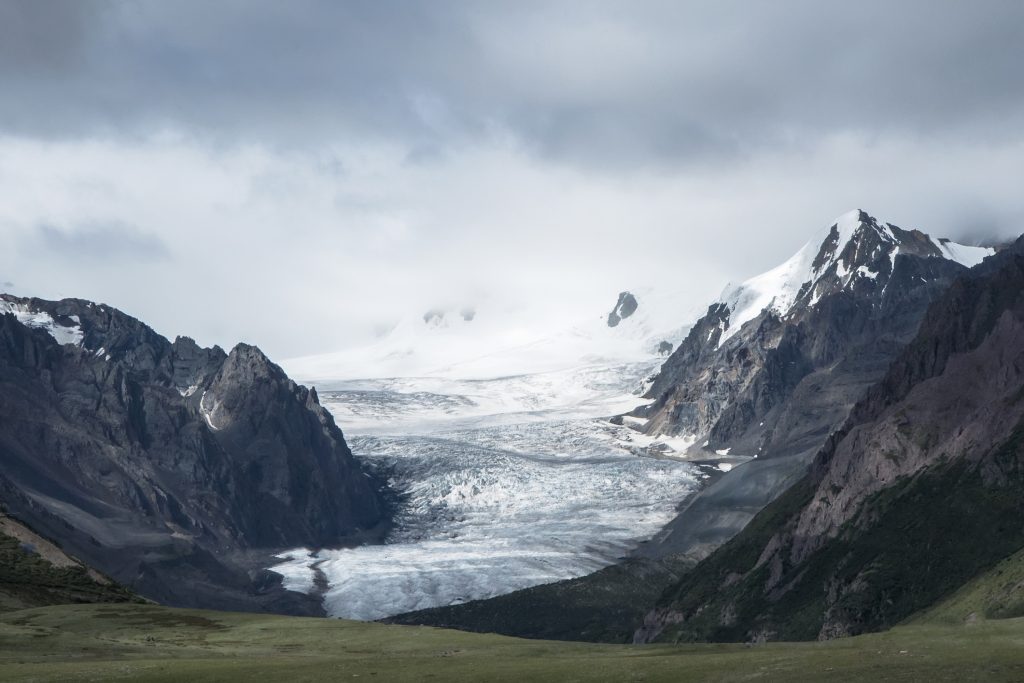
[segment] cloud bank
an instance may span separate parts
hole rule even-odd
[[[1024,6],[1016,2],[909,1],[900,3],[578,2],[101,2],[55,1],[0,4],[0,203],[1,273],[27,295],[95,297],[136,314],[167,335],[190,334],[207,343],[257,342],[279,357],[332,350],[356,343],[400,319],[439,306],[475,306],[483,316],[529,312],[537,323],[606,312],[618,291],[642,284],[670,287],[690,299],[708,299],[726,283],[772,266],[798,248],[814,230],[849,208],[861,207],[898,224],[969,241],[1002,238],[1024,231],[1024,200],[1018,191],[1024,155]]]

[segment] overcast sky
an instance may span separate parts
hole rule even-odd
[[[647,285],[678,290],[688,300],[709,301],[727,284],[778,264],[838,215],[857,206],[884,220],[969,242],[1024,232],[1024,2],[991,0],[700,2],[669,1],[347,2],[0,0],[0,283],[17,294],[102,300],[141,318],[165,335],[188,334],[205,343],[256,342],[277,358],[340,349],[428,308],[475,306],[496,316],[525,311],[543,325],[554,318],[607,312],[619,290]]]

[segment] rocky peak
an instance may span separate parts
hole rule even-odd
[[[730,311],[726,329],[718,342],[722,344],[739,332],[743,325],[767,311],[783,318],[815,306],[824,298],[841,291],[853,292],[858,295],[880,297],[896,271],[897,258],[902,255],[947,259],[970,268],[995,251],[990,248],[964,246],[945,239],[935,239],[918,230],[905,230],[890,223],[884,223],[858,209],[842,215],[821,234],[811,240],[791,258],[778,267],[737,285],[727,287],[720,300]]]

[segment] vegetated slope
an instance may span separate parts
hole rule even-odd
[[[142,602],[135,594],[61,551],[58,547],[15,520],[0,513],[0,613],[28,608],[57,604],[82,603]]]
[[[1006,619],[1024,617],[1024,550],[1020,550],[997,564],[996,566],[971,580],[939,604],[913,617],[910,624],[973,624],[980,620],[993,619]]]
[[[637,639],[720,640],[830,638],[886,628],[931,605],[1024,545],[1024,407],[1024,243],[1023,239],[961,277],[929,309],[918,334],[882,379],[855,407],[849,419],[816,457],[810,474],[763,511],[742,533],[708,558],[666,592],[637,634]]]
[[[425,625],[538,639],[617,643],[631,642],[636,625],[666,586],[676,581],[693,564],[685,561],[634,559],[602,569],[583,577],[536,586],[492,598],[412,612],[385,619],[384,623]]]
[[[14,514],[82,560],[154,600],[174,605],[319,613],[317,600],[281,590],[279,576],[259,571],[275,548],[339,543],[371,536],[388,518],[379,483],[360,468],[329,413],[320,406],[315,392],[295,384],[256,347],[240,344],[227,354],[218,348],[204,349],[185,337],[171,343],[140,322],[110,307],[72,299],[56,302],[0,296],[0,501]]]
[[[173,609],[136,605],[93,605],[51,607],[0,615],[0,668],[6,681],[68,680],[72,679],[154,681],[260,680],[503,681],[749,681],[752,677],[775,681],[920,681],[1020,681],[1024,676],[1020,647],[1024,619],[984,622],[971,627],[924,625],[824,643],[770,643],[756,647],[737,645],[632,646],[524,640],[447,630],[331,620]]]

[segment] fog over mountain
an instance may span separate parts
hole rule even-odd
[[[254,341],[277,359],[366,345],[401,321],[430,310],[472,307],[480,321],[546,329],[586,315],[604,315],[619,292],[646,286],[670,289],[693,301],[712,301],[727,283],[780,264],[806,237],[807,226],[824,225],[841,211],[864,205],[898,224],[969,244],[1019,235],[1024,215],[1019,179],[1024,149],[1024,5],[1011,1],[863,3],[616,2],[432,3],[326,2],[95,2],[14,0],[0,5],[0,240],[0,279],[13,294],[103,300],[153,324],[165,336],[188,330],[204,345]]]

